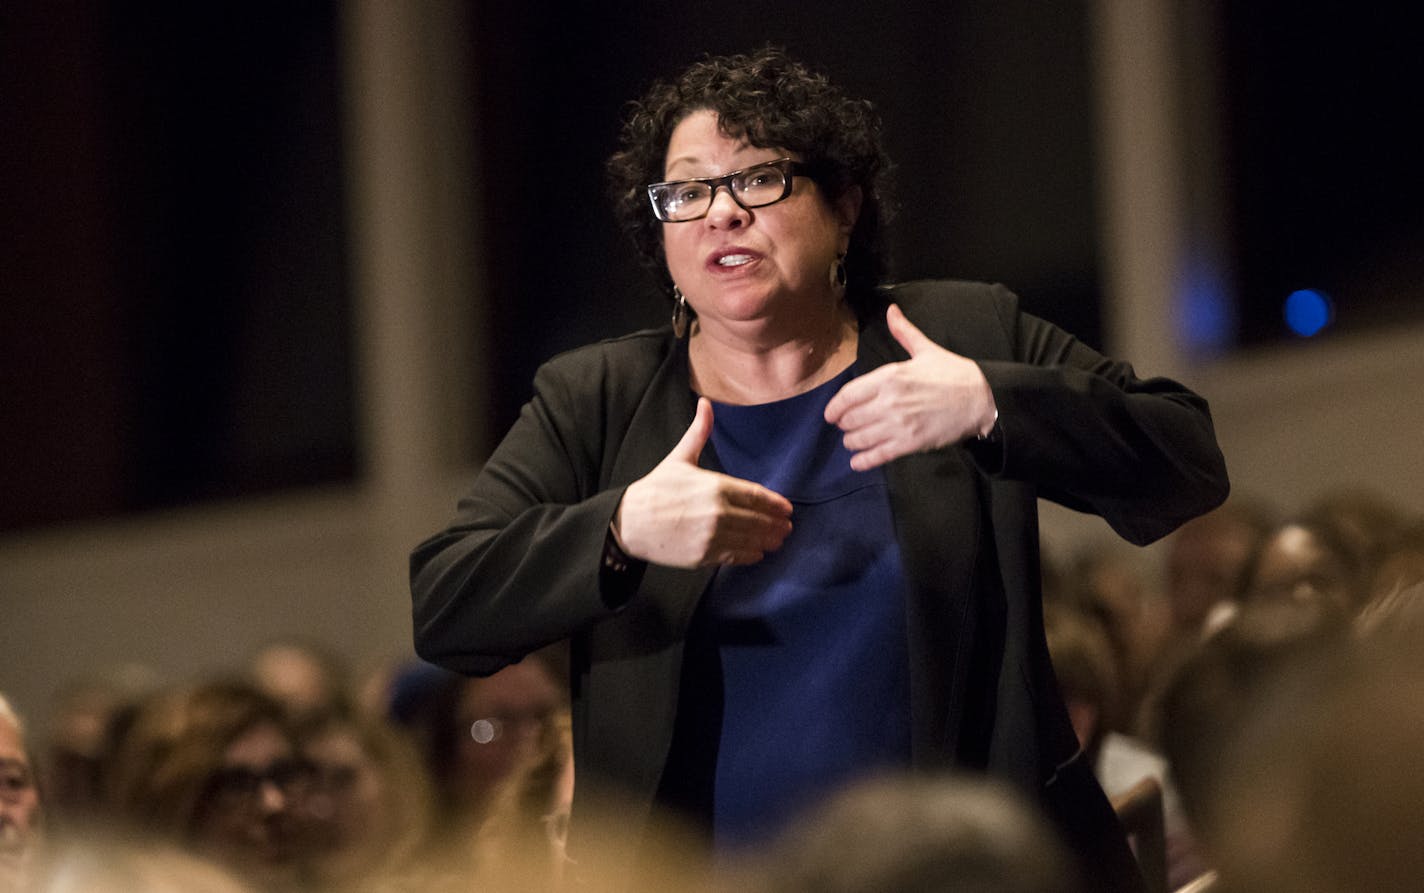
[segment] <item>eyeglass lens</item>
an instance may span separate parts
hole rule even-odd
[[[294,761],[278,763],[262,771],[257,771],[244,767],[234,767],[221,770],[215,778],[215,786],[222,794],[238,797],[251,797],[258,793],[264,784],[270,782],[286,794],[300,788],[314,779],[314,768],[307,763]]]
[[[717,187],[725,185],[739,204],[748,209],[768,205],[784,199],[789,193],[790,173],[786,159],[756,166],[720,177],[669,182],[650,186],[650,194],[659,217],[664,220],[678,222],[700,218],[710,211]]]

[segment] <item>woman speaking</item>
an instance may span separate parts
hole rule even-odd
[[[634,104],[609,167],[622,223],[673,296],[672,324],[561,354],[537,371],[534,395],[481,472],[453,522],[412,554],[415,647],[425,659],[466,674],[488,674],[539,647],[569,639],[577,781],[569,851],[576,856],[581,805],[611,794],[635,805],[624,821],[645,825],[665,808],[696,820],[719,852],[764,839],[800,809],[855,779],[880,771],[982,770],[1016,785],[1043,806],[1080,858],[1091,890],[1137,890],[1140,881],[1109,806],[1081,755],[1054,683],[1041,621],[1036,502],[1040,496],[1101,516],[1128,541],[1146,544],[1225,499],[1227,477],[1204,400],[1171,380],[1139,380],[1129,365],[1103,357],[1058,328],[1022,313],[1006,288],[952,280],[884,284],[882,183],[887,167],[873,110],[775,49],[750,55],[703,59]]]

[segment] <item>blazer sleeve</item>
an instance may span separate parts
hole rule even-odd
[[[1206,401],[1179,383],[1165,378],[1139,379],[1129,363],[1108,359],[1050,323],[1018,311],[1016,299],[1005,289],[998,288],[997,315],[1012,347],[1013,360],[979,360],[999,410],[997,449],[975,455],[984,470],[1006,478],[1034,482],[1042,496],[1076,510],[1098,514],[1126,540],[1144,545],[1166,535],[1180,524],[1219,505],[1228,496],[1228,477]]]
[[[535,375],[535,393],[458,506],[458,514],[446,529],[423,542],[412,553],[410,565],[415,650],[423,659],[458,672],[477,675],[489,674],[542,646],[564,638],[617,610],[619,600],[628,596],[615,585],[599,585],[608,525],[622,495],[622,487],[600,490],[597,482],[606,410],[588,384],[595,377],[569,364],[549,363]]]

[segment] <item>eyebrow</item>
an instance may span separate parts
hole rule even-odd
[[[686,163],[697,164],[701,162],[701,159],[695,156],[683,155],[668,160],[665,164],[664,170],[670,169],[680,163]]]
[[[665,164],[664,171],[681,162],[685,162],[694,164],[703,163],[702,159],[696,155],[685,154],[668,160]],[[737,151],[742,151],[759,148],[744,140],[739,145]]]
[[[700,159],[690,156],[683,156],[673,160],[664,169],[664,176],[669,181],[677,181],[693,179],[714,179],[719,176],[723,176],[729,173],[740,171],[777,161],[786,156],[782,155],[775,155],[769,158],[742,162],[736,167],[718,174],[710,174],[702,176],[681,176],[671,177],[667,172],[680,162],[686,162],[694,165],[702,163]]]

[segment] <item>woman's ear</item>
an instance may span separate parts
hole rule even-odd
[[[840,233],[848,239],[858,219],[864,194],[858,185],[853,185],[845,190],[835,203],[835,210],[839,223]]]

